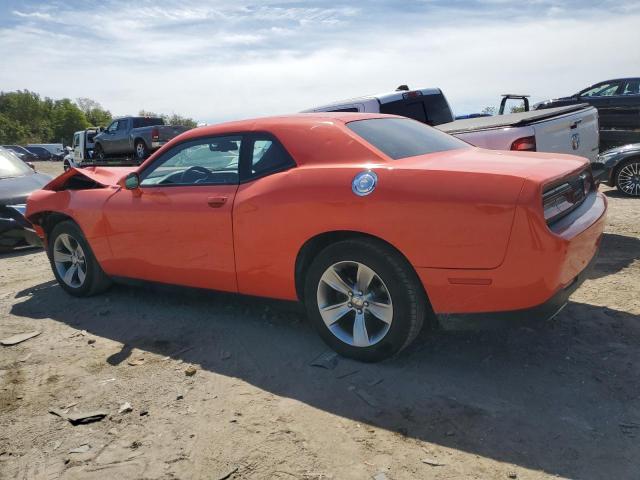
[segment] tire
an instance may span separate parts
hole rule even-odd
[[[105,159],[105,154],[103,149],[101,145],[100,144],[96,144],[94,148],[94,155],[95,159],[102,161]]]
[[[615,178],[615,185],[618,190],[625,195],[632,197],[640,197],[640,158],[632,158],[624,161],[617,167]]]
[[[66,221],[56,224],[48,236],[48,246],[47,251],[55,278],[63,289],[72,296],[83,297],[94,295],[102,292],[109,288],[111,281],[104,272],[96,260],[90,247],[77,224],[71,221]],[[69,273],[74,267],[76,272]]]
[[[135,143],[135,156],[138,161],[142,161],[146,159],[148,155],[148,149],[144,141],[142,140],[137,140]]]
[[[305,280],[304,299],[310,321],[323,340],[334,350],[343,356],[366,362],[376,362],[397,354],[409,345],[421,331],[428,308],[428,301],[424,290],[411,266],[400,254],[381,242],[357,239],[341,241],[327,247],[318,254],[309,267]],[[367,280],[358,285],[358,272],[362,273],[362,279],[370,279],[369,287],[362,289]],[[334,272],[342,279],[342,283],[335,281]],[[321,314],[320,306],[325,309]]]

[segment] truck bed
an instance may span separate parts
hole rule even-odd
[[[590,105],[584,103],[580,104],[553,108],[548,109],[494,116],[473,118],[460,120],[435,126],[435,127],[449,134],[454,134],[466,132],[512,127],[520,127],[529,125],[562,115],[571,113],[590,108]]]

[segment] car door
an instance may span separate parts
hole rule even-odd
[[[185,141],[168,150],[140,173],[140,187],[132,190],[121,189],[106,202],[104,212],[112,258],[104,263],[109,274],[170,284],[237,292],[232,227],[232,210],[239,179],[239,158],[242,142],[241,135],[226,135]]]
[[[107,128],[101,136],[100,141],[102,148],[105,153],[110,154],[115,153],[117,147],[115,143],[116,138],[116,134],[120,121],[115,119]]]
[[[635,141],[639,141],[640,137],[640,78],[636,78],[623,81],[620,90],[615,96],[611,97],[611,113],[612,117],[611,122],[612,127],[633,134],[635,131]]]
[[[588,103],[598,109],[600,130],[609,130],[615,126],[615,114],[612,105],[612,98],[617,95],[621,87],[621,81],[607,81],[593,86],[581,92],[578,96],[578,101]]]
[[[120,119],[118,123],[118,127],[115,131],[112,142],[113,142],[113,153],[121,154],[125,153],[129,153],[129,139],[128,137],[130,129],[131,119]]]

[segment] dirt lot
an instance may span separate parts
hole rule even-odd
[[[611,214],[596,269],[559,316],[534,328],[515,327],[508,330],[425,333],[398,359],[370,366],[342,359],[327,369],[309,365],[326,350],[295,305],[219,294],[117,286],[103,296],[80,300],[66,295],[55,283],[44,253],[36,249],[0,256],[0,338],[37,329],[43,333],[16,346],[0,347],[0,478],[5,479],[327,479],[535,479],[557,477],[588,479],[640,479],[640,202],[607,190]],[[48,411],[53,408],[76,412],[103,410],[107,415],[102,421],[76,426]],[[129,401],[133,411],[119,414],[119,406]],[[59,164],[46,164],[39,169],[61,169]],[[184,373],[191,364],[197,369],[192,377]]]

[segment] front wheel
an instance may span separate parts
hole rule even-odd
[[[617,171],[616,178],[615,180],[617,189],[626,195],[634,197],[640,197],[640,158],[633,158],[622,162]]]
[[[399,352],[410,344],[422,328],[428,305],[423,289],[410,265],[395,251],[380,242],[362,240],[348,240],[335,243],[322,251],[310,265],[305,284],[305,303],[311,322],[325,342],[341,355],[362,361],[371,362],[382,360]]]
[[[110,286],[111,282],[98,263],[93,254],[79,227],[73,221],[65,221],[56,225],[52,230],[48,238],[48,253],[54,275],[62,288],[72,295],[81,297],[94,295],[105,290]]]

